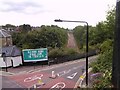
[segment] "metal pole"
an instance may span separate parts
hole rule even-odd
[[[88,37],[89,33],[88,31],[89,27],[87,22],[86,24],[87,24],[86,37],[86,86],[88,86],[88,39],[89,35]]]
[[[87,22],[85,21],[76,21],[66,20],[56,19],[53,21],[58,22],[75,22],[82,23],[86,23],[87,27],[86,25],[87,29],[86,27],[86,86],[88,86],[88,48],[89,50],[88,46],[88,42],[89,38],[88,40],[89,36],[89,26]]]

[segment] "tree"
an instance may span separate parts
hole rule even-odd
[[[15,30],[16,26],[11,24],[5,24],[7,25],[1,27],[4,29],[11,30]]]
[[[19,26],[20,31],[24,32],[28,32],[32,30],[31,26],[28,24],[24,24]]]
[[[57,26],[52,26],[54,25],[50,26],[43,26],[45,25],[41,26],[40,30],[29,31],[28,33],[24,33],[24,32],[17,33],[13,35],[13,40],[14,44],[15,44],[19,47],[24,49],[29,48],[33,49],[36,48],[42,48],[49,47],[54,48],[58,47],[60,48],[64,46],[65,44],[66,46],[67,40],[67,31],[64,29]]]
[[[114,34],[115,24],[115,8],[113,7],[112,9],[108,10],[105,23],[105,27],[106,35],[108,39],[113,39],[114,38]]]
[[[101,31],[99,35],[98,32],[95,33],[98,34],[97,38],[96,40],[100,40],[99,39],[103,42],[100,42],[100,47],[99,47],[101,51],[97,61],[92,63],[92,65],[91,65],[93,69],[94,72],[97,73],[95,72],[99,72],[103,73],[103,74],[102,78],[99,79],[100,83],[96,83],[94,84],[94,88],[101,88],[99,89],[103,88],[101,89],[106,88],[111,88],[112,86],[112,82],[111,84],[112,80],[111,81],[112,75],[112,69],[114,69],[115,69],[117,73],[119,71],[117,70],[115,65],[114,64],[114,68],[112,68],[113,51],[113,44],[114,40],[113,39],[114,35],[115,19],[115,8],[111,9],[107,12],[106,22],[105,20],[101,26],[99,26],[100,24],[96,27],[98,27],[97,31],[99,29],[103,31],[102,32]],[[114,73],[114,79],[116,80],[112,81],[115,83],[117,83],[116,78],[117,80],[116,75],[116,74],[114,71],[113,75]],[[120,48],[116,48],[116,51],[120,51],[118,49]],[[98,36],[102,37],[101,39],[99,38],[98,37]],[[113,62],[117,64],[114,60]],[[118,36],[119,39],[119,34],[117,34]],[[118,60],[119,62],[119,58],[117,58]],[[113,57],[116,58],[116,56]],[[102,25],[102,29],[101,27]],[[118,38],[117,40],[119,40]],[[119,79],[119,76],[118,77]]]
[[[84,43],[85,45],[85,27],[81,26],[78,26],[73,29],[73,33],[79,48],[81,48],[79,49],[83,48]]]

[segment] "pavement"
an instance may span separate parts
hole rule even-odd
[[[0,71],[0,75],[3,76],[15,75],[14,74],[14,73],[4,71]]]
[[[86,86],[86,72],[83,73],[79,78],[74,88],[92,88],[92,83],[93,83],[90,76],[91,76],[92,72],[91,74],[92,68],[89,68],[88,71],[88,86]]]

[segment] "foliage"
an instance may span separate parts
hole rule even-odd
[[[109,39],[107,40],[105,40],[100,46],[101,53],[107,52],[105,51],[107,50],[111,50],[113,47],[113,40]]]
[[[32,29],[30,25],[28,24],[24,24],[19,26],[20,31],[25,32],[31,31]]]
[[[62,57],[66,56],[75,55],[79,53],[74,49],[66,48],[54,48],[56,49],[52,49],[49,53],[49,57],[55,58],[56,57]]]
[[[115,8],[108,10],[106,17],[106,21],[99,22],[96,26],[96,29],[91,31],[90,29],[90,37],[92,37],[91,41],[90,42],[91,46],[92,45],[99,43],[103,43],[105,40],[109,39],[113,39],[114,37],[115,22]]]
[[[114,38],[114,34],[115,24],[115,7],[111,7],[113,8],[110,8],[107,12],[105,24],[106,26],[106,30],[105,28],[106,34],[108,39],[113,39]]]
[[[85,48],[86,42],[86,26],[78,26],[74,28],[73,31],[74,36],[77,42],[77,44],[80,50],[83,51],[84,51],[86,47]],[[96,43],[92,41],[96,41],[94,37],[96,36],[93,34],[97,33],[94,31],[96,31],[96,27],[89,26],[89,45],[93,45]],[[89,47],[89,49],[93,49],[93,47]]]
[[[85,36],[85,32],[84,28],[86,28],[82,26],[78,26],[73,29],[73,33],[77,43],[79,49],[82,49],[85,42],[85,38],[84,40]]]
[[[100,77],[97,81],[93,83],[93,87],[95,88],[99,88],[100,90],[106,88],[112,88],[111,80],[112,76],[112,74],[111,76],[112,72],[111,74],[112,70],[111,68],[109,72],[107,69],[103,75],[103,77]],[[98,83],[98,81],[99,81],[99,82]]]
[[[16,26],[11,24],[5,24],[7,25],[2,25],[3,30],[4,29],[11,30],[15,30]]]
[[[89,34],[90,40],[89,39],[90,42],[89,43],[91,44],[89,45],[94,45],[100,43],[102,43],[106,38],[105,32],[104,29],[104,22],[99,22],[96,26],[96,28],[95,29],[91,29],[89,32],[91,33]]]
[[[24,34],[20,32],[18,33],[14,33],[16,32],[12,33],[13,46],[14,45],[15,45],[20,48],[22,48],[23,37],[24,39],[25,35]]]
[[[14,45],[16,45],[21,48],[24,49],[30,49],[39,48],[43,47],[41,48],[49,47],[56,48],[54,47],[59,47],[59,48],[64,46],[67,42],[67,31],[59,27],[55,26],[41,26],[41,28],[42,29],[38,30],[31,31],[27,33],[22,32],[18,33],[13,33],[13,41]]]
[[[111,76],[112,71],[112,67],[113,51],[113,41],[114,35],[115,19],[115,8],[111,9],[107,12],[107,14],[106,21],[102,22],[99,23],[96,27],[97,27],[97,31],[94,32],[97,32],[93,35],[97,37],[95,38],[94,38],[92,42],[93,44],[98,43],[100,43],[99,47],[100,51],[100,54],[97,61],[92,63],[90,66],[92,66],[93,70],[93,72],[100,72],[105,73],[102,75],[104,76],[100,78],[97,80],[101,82],[97,83],[94,82],[93,87],[95,88],[99,88],[101,89],[106,88],[110,88],[112,87],[111,80],[112,74]]]
[[[95,63],[94,61],[91,66],[93,67],[93,71],[96,72],[103,72],[107,69],[108,71],[112,66],[112,55],[113,57],[112,53],[113,55],[113,50],[112,46],[110,46],[106,48],[101,48],[101,54],[100,54],[98,59]],[[109,45],[112,43],[108,41],[105,41],[101,46],[107,45],[105,44],[107,43]]]
[[[112,56],[113,52],[113,49],[111,45],[111,43],[108,39],[108,41],[106,41],[100,46],[102,47],[101,50],[102,48],[101,52],[102,52],[99,56],[98,60],[97,61],[92,63],[91,65],[93,69],[93,72],[100,72],[104,73],[103,77],[98,80],[101,82],[97,83],[94,83],[94,88],[109,88],[109,87],[111,84],[111,79],[112,75],[111,77],[112,69],[112,58],[113,54]],[[103,47],[107,44],[109,47]]]

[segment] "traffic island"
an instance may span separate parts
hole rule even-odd
[[[57,76],[53,70],[52,73],[52,74],[49,78],[55,79]]]

